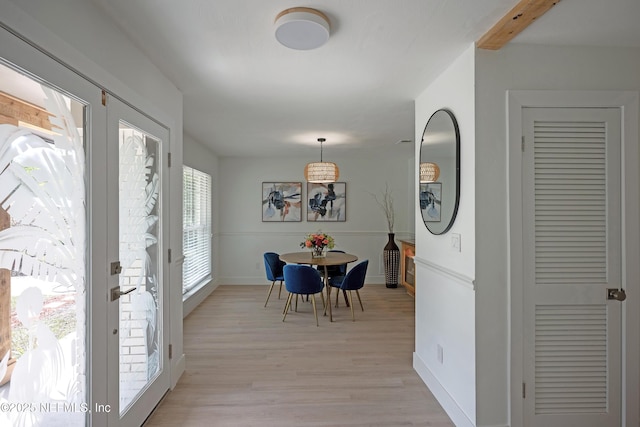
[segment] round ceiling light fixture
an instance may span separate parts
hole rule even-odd
[[[299,50],[309,50],[317,48],[323,45],[328,41],[330,34],[329,18],[321,12],[315,9],[303,7],[296,7],[287,9],[279,13],[275,19],[275,37],[281,44],[289,48]]]

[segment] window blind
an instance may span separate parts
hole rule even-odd
[[[183,253],[185,257],[183,268],[183,295],[203,282],[211,276],[211,192],[212,180],[210,175],[187,166],[183,166]]]

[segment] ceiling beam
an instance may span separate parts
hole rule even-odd
[[[561,0],[520,0],[517,5],[506,14],[489,30],[477,41],[476,48],[495,50],[500,49],[537,19],[559,2]]]

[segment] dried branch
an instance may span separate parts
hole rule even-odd
[[[376,202],[382,209],[386,217],[388,226],[389,233],[393,233],[395,217],[395,213],[393,203],[393,199],[391,190],[389,188],[388,183],[386,183],[384,191],[381,193],[381,197],[373,193],[370,193],[374,198]]]

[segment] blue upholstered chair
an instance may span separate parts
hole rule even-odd
[[[351,308],[352,320],[355,321],[352,297],[352,291],[356,292],[362,311],[364,311],[363,305],[358,291],[363,287],[365,279],[367,267],[368,267],[368,260],[364,260],[349,270],[344,276],[334,277],[329,279],[329,286],[348,292],[349,298],[349,304]],[[329,299],[328,304],[330,304],[330,288],[329,291]],[[336,298],[337,300],[339,297],[339,291]]]
[[[283,268],[286,264],[285,262],[281,261],[278,254],[274,252],[265,252],[263,256],[267,279],[272,281],[268,293],[264,306],[266,307],[274,286],[276,281],[280,281],[280,286],[278,298],[280,298],[282,287],[282,283],[284,279],[283,272]]]
[[[285,287],[289,293],[284,311],[283,322],[284,322],[291,304],[293,295],[310,295],[317,327],[318,323],[315,295],[320,292],[324,306],[324,296],[322,293],[324,286],[323,280],[314,268],[308,265],[288,264],[283,267]],[[296,309],[297,307],[297,298],[296,300]]]

